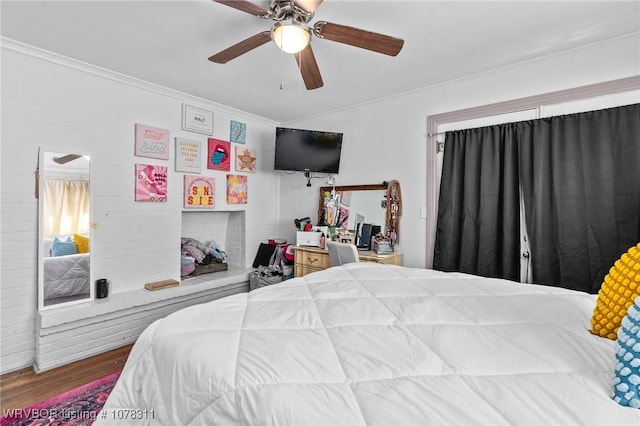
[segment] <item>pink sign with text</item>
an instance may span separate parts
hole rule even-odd
[[[169,134],[169,130],[152,127],[136,123],[135,126],[135,155],[145,157],[167,160],[169,159],[170,139]]]
[[[162,166],[143,164],[135,164],[136,181],[135,186],[135,201],[150,202],[167,202],[167,177],[168,167]]]
[[[202,177],[200,176],[184,175],[184,208],[213,208],[215,205],[215,179],[212,177]]]

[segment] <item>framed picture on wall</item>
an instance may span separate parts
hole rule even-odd
[[[255,173],[256,169],[256,150],[251,148],[236,146],[235,149],[235,171],[239,171],[246,172]]]
[[[230,120],[230,141],[241,144],[246,144],[246,124],[238,121]]]
[[[184,175],[184,208],[203,209],[215,207],[215,178],[211,177]]]
[[[213,112],[204,109],[189,105],[183,103],[182,114],[182,129],[185,130],[209,135],[213,135]]]
[[[208,138],[207,161],[207,168],[213,170],[226,171],[230,171],[231,155],[231,142],[213,138]]]
[[[135,125],[135,155],[137,156],[168,160],[169,156],[170,143],[169,130],[148,126],[137,123]]]
[[[135,164],[135,201],[144,202],[167,202],[167,179],[168,167],[155,165],[143,164]]]
[[[200,173],[201,171],[202,156],[201,151],[201,142],[177,137],[175,139],[175,171],[179,172]]]
[[[227,204],[246,204],[248,200],[248,186],[247,184],[248,180],[246,175],[235,175],[227,174]]]

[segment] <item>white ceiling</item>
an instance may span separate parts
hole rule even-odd
[[[396,58],[325,40],[314,38],[312,44],[325,86],[312,92],[305,89],[293,56],[281,53],[273,43],[268,43],[224,65],[209,62],[208,57],[252,35],[270,28],[270,22],[210,0],[176,1],[1,1],[1,34],[5,37],[232,107],[283,123],[429,86],[640,31],[640,1],[364,1],[324,0],[311,23],[322,20],[394,36],[405,40],[404,48]],[[267,8],[268,1],[255,1]]]

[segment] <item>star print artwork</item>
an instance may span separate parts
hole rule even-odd
[[[235,146],[235,152],[236,156],[235,169],[237,171],[241,171],[255,173],[256,169],[256,150],[251,148]]]

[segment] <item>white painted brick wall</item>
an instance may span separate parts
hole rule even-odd
[[[230,267],[240,267],[244,268],[247,261],[245,254],[246,250],[245,245],[245,211],[184,211],[182,214],[182,237],[189,237],[205,243],[213,240],[220,245],[227,255],[227,262]],[[254,247],[247,251],[255,253]]]
[[[226,172],[208,171],[203,161],[202,175],[216,177],[216,210],[243,210],[245,229],[235,230],[244,234],[245,250],[232,246],[244,259],[239,260],[240,266],[250,266],[259,243],[276,236],[278,206],[277,193],[278,173],[273,170],[274,138],[276,123],[220,105],[74,61],[3,39],[2,48],[2,91],[0,231],[0,304],[0,374],[31,365],[35,355],[35,342],[37,266],[37,202],[34,196],[34,176],[38,147],[48,151],[81,153],[91,155],[92,219],[98,226],[92,232],[92,281],[98,278],[109,278],[112,293],[121,293],[139,289],[147,282],[169,278],[180,279],[179,239],[181,235],[183,173],[175,172],[173,141],[176,136],[199,140],[206,146],[206,136],[181,130],[181,111],[183,102],[214,111],[214,137],[228,141],[230,119],[247,123],[247,146],[257,150],[257,172],[249,175],[249,202],[244,205],[226,205]],[[168,203],[142,203],[134,201],[134,163],[168,165]],[[172,146],[169,161],[134,156],[134,123],[170,129]],[[79,352],[90,353],[83,347],[78,347]],[[97,348],[105,345],[95,341]]]

